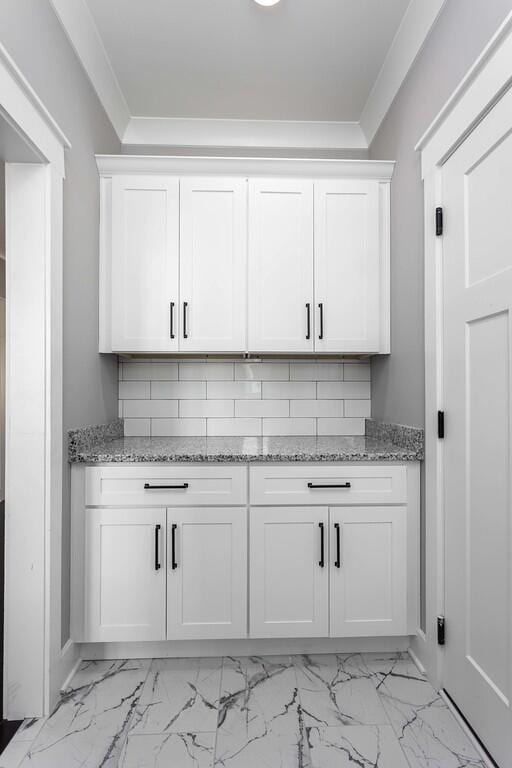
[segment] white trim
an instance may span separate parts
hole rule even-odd
[[[65,149],[71,147],[69,142],[4,48],[0,46],[0,113],[41,162],[12,164],[6,157],[6,268],[7,276],[6,453],[6,514],[4,711],[8,719],[46,715],[53,707],[61,682],[76,651],[72,644],[61,650],[61,551],[63,439],[62,428],[62,283],[63,180],[65,171]]]
[[[434,209],[442,204],[442,166],[468,135],[512,85],[510,62],[512,58],[512,16],[511,12],[417,145],[421,152],[424,187],[425,253],[425,392],[426,410],[425,443],[426,547],[427,558],[426,569],[426,635],[422,642],[420,638],[413,643],[414,651],[425,665],[430,677],[438,687],[443,678],[443,651],[436,644],[435,621],[437,615],[444,612],[444,569],[443,444],[437,437],[437,410],[443,408],[442,250],[442,238],[435,238]]]
[[[17,129],[20,136],[34,151],[41,160],[52,164],[62,177],[65,177],[64,154],[64,149],[69,149],[71,144],[14,62],[2,44],[0,42],[0,113],[11,125]]]
[[[55,12],[92,84],[100,101],[118,136],[121,140],[130,119],[129,109],[90,11],[84,0],[50,0]]]
[[[236,175],[257,177],[280,176],[327,178],[347,178],[370,179],[387,182],[391,179],[394,168],[394,161],[323,159],[206,157],[114,155],[97,155],[96,159],[100,175],[105,177],[121,174],[210,175]]]
[[[512,10],[507,16],[478,58],[417,143],[415,149],[421,151],[423,178],[437,165],[444,163],[461,142],[510,86],[512,82],[510,63],[512,59]]]
[[[294,638],[242,639],[179,641],[107,643],[83,643],[80,652],[82,658],[87,660],[98,659],[161,658],[236,656],[296,654],[347,653],[377,652],[384,653],[408,651],[409,637],[405,636],[391,637],[341,638],[312,638],[308,639]]]
[[[214,147],[247,147],[336,150],[357,149],[368,149],[368,144],[358,122],[284,121],[267,120],[209,119],[193,119],[146,117],[131,117],[122,138],[124,144],[133,145],[191,146]]]
[[[385,59],[382,67],[369,96],[360,118],[360,124],[368,145],[370,145],[402,84],[419,53],[432,27],[435,23],[444,5],[447,0],[411,0]]]

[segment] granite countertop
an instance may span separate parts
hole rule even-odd
[[[117,462],[290,462],[383,461],[414,461],[422,459],[422,449],[403,446],[370,437],[337,436],[327,437],[186,437],[151,438],[131,437],[101,440],[79,448],[69,459],[75,462],[93,464]]]

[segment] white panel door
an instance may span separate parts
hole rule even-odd
[[[184,509],[167,509],[168,531],[168,592],[167,625],[168,639],[244,638],[247,634],[247,508],[188,508]]]
[[[315,307],[316,319],[315,350],[322,352],[378,352],[380,337],[380,262],[379,191],[378,182],[353,180],[315,182]]]
[[[512,514],[511,510],[512,444],[511,416],[512,356],[512,93],[506,94],[442,167],[442,189],[445,225],[443,241],[444,297],[444,405],[446,413],[446,433],[444,448],[445,571],[446,656],[442,682],[501,768],[512,767]]]
[[[180,351],[245,352],[246,346],[247,203],[247,180],[228,178],[187,178],[180,181],[180,272],[181,324]]]
[[[85,563],[84,567],[85,621],[85,641],[95,642],[165,640],[166,588],[165,509],[111,509],[98,508],[85,510]]]
[[[117,176],[112,181],[112,350],[120,352],[166,352],[178,350],[179,254],[179,180],[160,176]]]
[[[270,352],[313,352],[314,321],[313,292],[313,182],[299,180],[255,179],[249,181],[249,274],[248,289],[249,311],[249,351]]]
[[[328,630],[328,509],[324,507],[267,507],[250,509],[250,635],[255,638],[276,637],[327,637]]]
[[[403,506],[351,507],[330,509],[330,538],[331,546],[330,569],[331,582],[330,597],[330,633],[332,637],[354,636],[405,635],[407,631],[406,614],[407,584],[407,508]]]

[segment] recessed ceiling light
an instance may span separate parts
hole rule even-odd
[[[255,0],[255,2],[262,6],[271,6],[275,5],[280,1],[278,0]]]

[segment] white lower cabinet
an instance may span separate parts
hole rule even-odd
[[[168,548],[167,579],[167,635],[169,639],[243,638],[247,635],[247,513],[245,508],[197,508],[167,509]]]
[[[86,640],[93,642],[163,640],[166,636],[165,596],[166,592],[165,509],[113,509],[97,508],[87,510],[85,518],[84,589],[85,614],[84,631]]]
[[[331,637],[364,636],[390,636],[407,634],[406,610],[407,596],[407,507],[383,507],[343,507],[330,509],[330,633]]]
[[[250,637],[325,637],[328,633],[328,574],[327,559],[328,511],[325,507],[265,507],[250,509]]]

